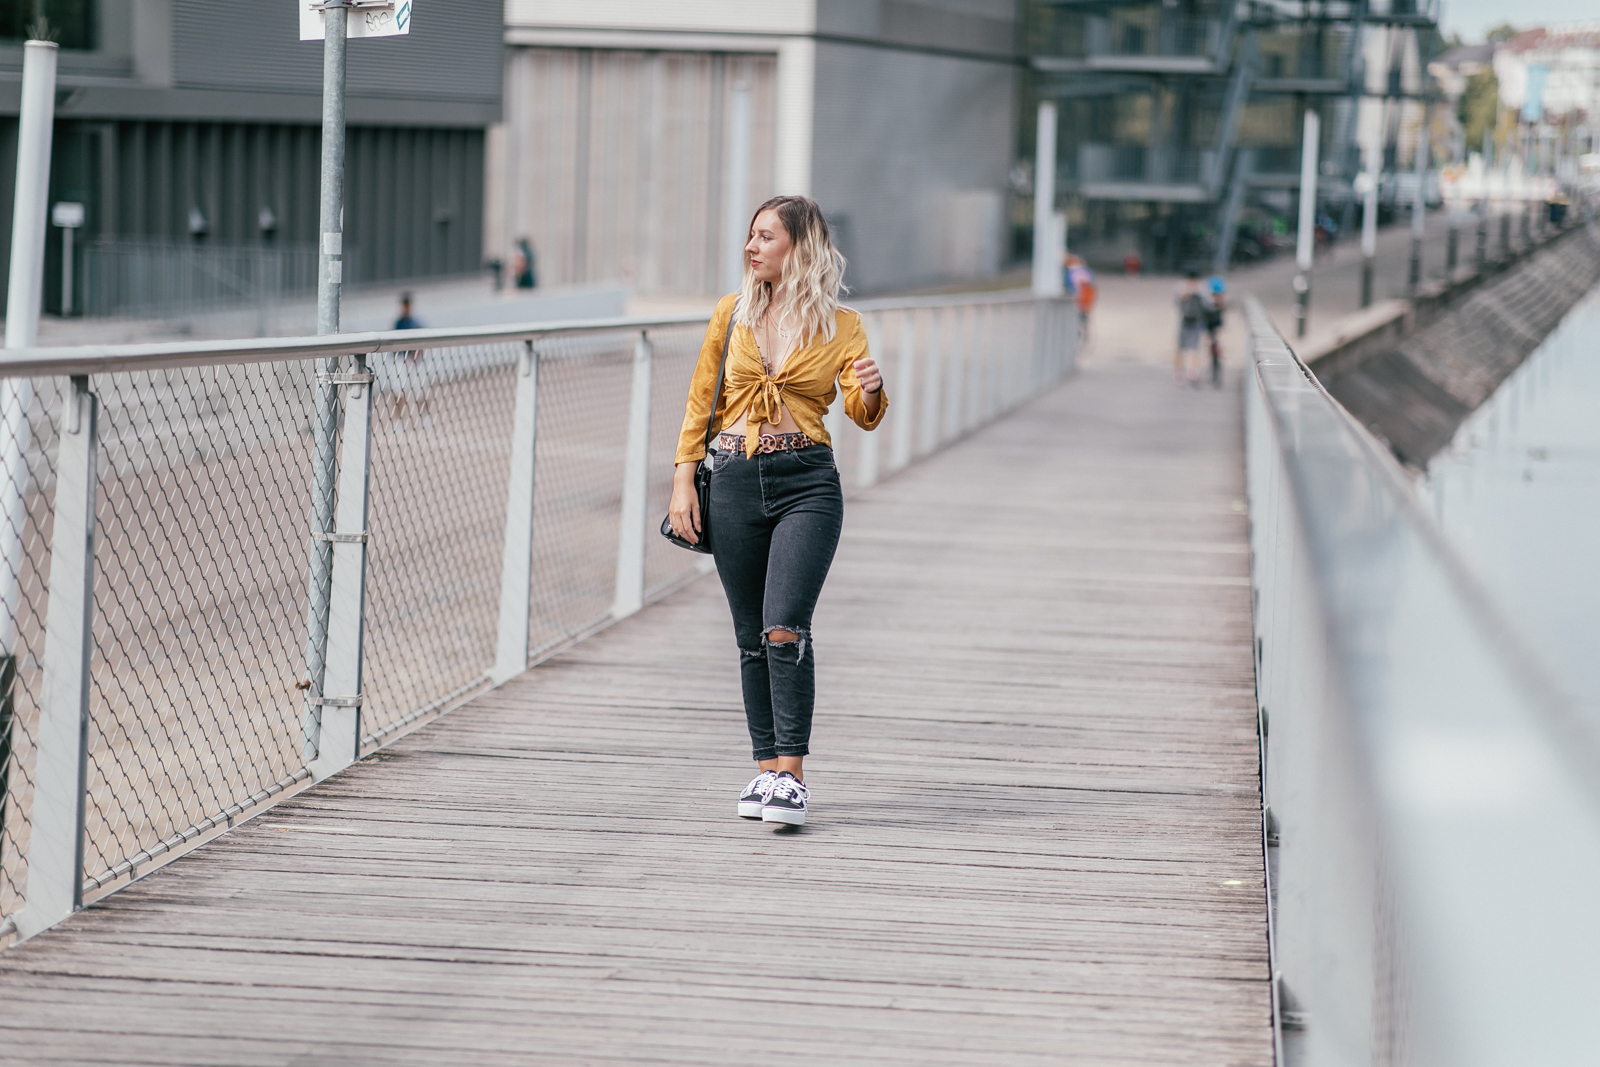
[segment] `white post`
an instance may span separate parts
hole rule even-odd
[[[1360,247],[1363,259],[1363,266],[1360,304],[1363,308],[1370,305],[1372,296],[1373,274],[1376,245],[1377,213],[1381,154],[1380,144],[1376,140],[1366,148],[1366,171],[1361,177],[1363,198],[1363,221]]]
[[[1055,232],[1055,178],[1057,114],[1054,102],[1041,102],[1038,109],[1036,158],[1034,181],[1034,245],[1032,282],[1034,294],[1045,297],[1059,295],[1062,291],[1060,252],[1057,247],[1060,239]]]
[[[649,459],[649,438],[653,347],[646,334],[641,333],[635,347],[623,483],[614,597],[612,617],[620,619],[639,611],[644,601],[644,567]]]
[[[910,464],[913,451],[914,434],[916,430],[915,393],[918,383],[916,365],[914,311],[908,310],[901,313],[900,345],[897,353],[895,383],[897,397],[904,397],[899,401],[896,414],[890,421],[891,445],[889,469],[896,472]]]
[[[944,315],[938,307],[927,311],[927,348],[922,357],[923,396],[917,420],[919,429],[917,455],[927,455],[936,450],[941,440],[941,385],[943,373],[943,336],[941,330]],[[907,394],[908,401],[912,398]]]
[[[29,41],[25,44],[19,115],[17,168],[4,344],[9,349],[32,347],[36,341],[40,306],[58,47],[52,42]],[[32,381],[23,378],[0,381],[0,526],[0,761],[0,827],[4,824],[10,793],[9,768],[17,668],[20,655],[16,622],[24,564],[23,539],[29,478],[27,457],[31,442],[28,414],[33,401]],[[48,784],[37,777],[36,808]],[[34,841],[39,843],[41,831],[35,818]],[[59,915],[42,922],[41,929],[65,915]],[[77,898],[67,897],[68,914]]]
[[[1311,270],[1313,264],[1316,193],[1320,123],[1318,114],[1309,107],[1304,116],[1297,245],[1297,268],[1303,272]]]
[[[14,918],[20,938],[26,939],[67,918],[82,906],[83,841],[92,635],[97,442],[97,404],[85,377],[75,377],[64,399],[59,442],[41,700],[25,908]]]
[[[489,678],[497,685],[527,669],[532,567],[537,428],[537,391],[539,360],[532,341],[528,341],[518,362],[508,487],[496,656]]]
[[[19,124],[17,170],[5,331],[6,349],[34,347],[40,310],[58,47],[52,42],[28,41],[25,45]],[[0,576],[0,647],[0,655],[15,656],[15,617],[19,606],[25,502],[28,480],[27,453],[31,442],[27,416],[34,396],[29,379],[8,379],[0,384],[0,451],[3,455],[5,483],[1,485],[0,532],[4,563]]]
[[[1297,336],[1304,337],[1306,333],[1310,298],[1310,277],[1313,261],[1317,174],[1320,131],[1320,120],[1316,111],[1308,106],[1304,115],[1297,255],[1298,275],[1294,283],[1297,296]]]
[[[333,373],[329,384],[347,388],[340,445],[333,532],[320,535],[332,546],[331,573],[323,685],[317,698],[321,711],[317,754],[308,767],[317,782],[352,764],[359,755],[363,693],[363,662],[370,465],[372,375],[368,372],[364,356],[357,356],[355,374]]]
[[[751,90],[749,86],[742,85],[732,89],[728,117],[728,151],[726,173],[725,206],[724,291],[737,292],[741,288],[744,270],[744,247],[748,241],[749,205],[747,201],[751,169],[752,119]]]
[[[857,486],[867,488],[876,484],[880,478],[880,435],[876,432],[858,434],[859,443]],[[879,315],[873,314],[866,317],[865,324],[869,352],[882,354],[882,334]]]

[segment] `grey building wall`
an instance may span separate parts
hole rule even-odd
[[[89,214],[79,241],[220,246],[310,247],[316,239],[320,134],[322,44],[299,41],[296,9],[289,0],[101,0],[94,49],[61,51],[51,199],[83,201]],[[429,0],[408,36],[350,42],[348,65],[349,135],[346,190],[347,280],[354,282],[458,273],[482,266],[484,128],[499,117],[503,58],[501,5],[493,0]],[[0,41],[0,205],[11,205],[22,44]],[[60,232],[52,227],[47,242],[45,309],[61,308]],[[0,211],[0,250],[9,248],[11,211]],[[0,259],[0,293],[5,285],[9,255]]]
[[[837,243],[850,261],[847,282],[857,294],[988,276],[1001,270],[1007,254],[1006,223],[1007,179],[1013,156],[1019,69],[1014,58],[1015,6],[1007,0],[818,0],[812,191],[830,217]]]

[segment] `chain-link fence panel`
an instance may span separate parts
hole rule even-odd
[[[102,886],[217,826],[303,777],[298,679],[303,655],[312,364],[299,362],[105,375],[90,380],[101,401],[84,872],[87,887]]]
[[[515,341],[487,345],[375,354],[367,361],[375,381],[370,477],[367,606],[362,722],[365,747],[483,687],[495,653],[517,361],[525,345]]]
[[[57,440],[53,413],[58,410],[61,390],[59,379],[19,379],[0,383],[0,455],[5,456],[0,471],[0,544],[4,544],[0,573],[3,595],[0,601],[0,725],[0,920],[13,914],[23,906],[30,836],[37,734],[43,674],[42,664],[49,569]]]
[[[539,363],[532,592],[528,652],[533,659],[606,621],[615,598],[621,498],[636,332],[612,332],[537,341]]]

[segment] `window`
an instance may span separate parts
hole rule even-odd
[[[65,49],[87,50],[95,48],[95,18],[96,0],[0,0],[0,40],[19,41],[29,38],[29,29],[41,16],[48,25],[48,36]]]

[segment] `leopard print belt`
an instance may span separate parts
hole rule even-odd
[[[812,446],[817,443],[803,432],[758,435],[757,454],[797,450]],[[723,450],[741,454],[745,453],[746,439],[744,435],[720,433],[717,440],[718,447]]]

